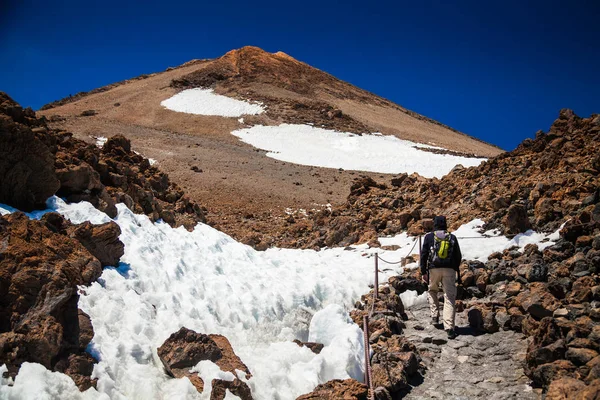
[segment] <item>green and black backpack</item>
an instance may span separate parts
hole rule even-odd
[[[453,253],[455,237],[446,231],[437,231],[433,233],[434,238],[434,242],[431,248],[429,258],[429,268],[452,268]]]

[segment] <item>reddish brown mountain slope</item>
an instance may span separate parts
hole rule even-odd
[[[245,224],[252,224],[255,219],[272,220],[273,216],[285,217],[284,209],[318,209],[329,203],[336,204],[344,202],[356,172],[319,168],[286,163],[265,157],[263,152],[239,141],[230,132],[243,126],[236,118],[194,115],[175,112],[163,108],[159,103],[187,87],[210,86],[218,93],[241,98],[262,101],[268,106],[265,114],[244,118],[246,124],[314,123],[335,129],[356,132],[377,131],[424,143],[433,142],[454,151],[489,156],[500,154],[501,150],[453,130],[340,80],[282,53],[271,54],[254,47],[245,47],[213,60],[199,60],[162,72],[126,81],[55,103],[38,113],[49,118],[52,126],[72,132],[77,138],[92,142],[91,136],[112,136],[120,133],[132,141],[132,147],[146,156],[157,160],[161,168],[195,200],[211,205],[208,220],[226,230]],[[380,180],[384,174],[366,174]]]

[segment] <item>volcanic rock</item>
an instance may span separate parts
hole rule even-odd
[[[321,350],[323,349],[324,345],[320,343],[310,342],[302,342],[299,340],[294,340],[293,342],[297,344],[297,345],[301,347],[305,347],[309,348],[312,352],[316,354],[320,354]]]
[[[79,312],[77,306],[78,297],[77,286],[90,284],[100,276],[102,269],[101,264],[79,241],[56,233],[49,229],[44,222],[30,219],[22,213],[18,212],[0,218],[0,243],[3,243],[0,263],[0,363],[6,364],[10,375],[14,377],[23,362],[37,362],[49,369],[63,371],[71,376],[82,390],[94,383],[89,377],[93,360],[84,351],[93,334],[88,318]]]
[[[44,208],[47,199],[56,193],[60,185],[54,169],[54,158],[51,152],[36,136],[26,124],[36,118],[32,110],[23,110],[6,93],[0,92],[0,177],[2,177],[0,185],[0,203],[4,203],[24,211],[31,211],[37,208]]]
[[[352,379],[347,379],[345,380],[332,380],[318,386],[310,393],[300,396],[295,400],[367,400],[368,390],[367,386],[364,384]]]
[[[69,236],[75,238],[86,247],[86,249],[100,261],[103,267],[108,266],[114,266],[118,265],[120,257],[124,254],[124,245],[119,239],[121,232],[120,227],[113,221],[107,223],[98,225],[94,225],[88,222],[85,222],[71,229]]]
[[[505,234],[516,234],[525,232],[532,227],[529,221],[526,208],[522,205],[518,204],[514,204],[509,207],[506,215],[503,221],[506,227]]]
[[[237,378],[236,369],[245,372],[248,380],[251,376],[250,371],[234,352],[228,340],[223,335],[207,335],[195,332],[184,327],[172,334],[158,349],[158,354],[168,374],[176,378],[187,377],[201,394],[204,388],[204,383],[197,372],[190,372],[190,369],[203,360],[209,360],[215,363],[223,371],[233,373],[236,377],[232,382],[215,379],[212,383],[213,389],[211,396],[225,395],[227,389],[244,400],[252,398],[247,384]]]

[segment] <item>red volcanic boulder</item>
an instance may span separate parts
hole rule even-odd
[[[364,384],[352,379],[347,379],[345,380],[332,380],[317,386],[311,393],[305,394],[297,398],[296,400],[338,400],[342,399],[347,400],[367,400],[368,390],[367,386]]]
[[[99,191],[103,188],[99,174],[88,164],[83,162],[79,165],[71,165],[66,168],[58,169],[56,172],[61,184],[59,194],[64,195],[70,195],[85,192]]]
[[[121,228],[113,221],[104,224],[96,225],[85,222],[71,229],[70,236],[76,239],[85,246],[87,250],[99,260],[103,266],[118,266],[119,260],[124,253],[124,245],[119,239],[121,232]]]
[[[525,232],[532,227],[529,221],[526,208],[520,204],[514,204],[509,207],[506,215],[503,221],[506,228],[505,233],[508,234],[516,234]]]
[[[0,305],[0,364],[7,364],[9,375],[15,376],[23,362],[37,362],[49,369],[63,371],[71,376],[84,389],[93,383],[89,377],[92,360],[82,351],[93,335],[90,325],[81,330],[80,321],[86,322],[86,317],[80,317],[77,306],[78,299],[77,285],[88,285],[99,277],[102,271],[101,263],[77,240],[55,233],[41,221],[31,220],[22,213],[15,213],[0,218]]]
[[[316,354],[320,354],[321,350],[323,349],[324,345],[320,343],[310,342],[303,342],[299,340],[295,339],[297,340],[292,341],[298,345],[298,346],[302,347],[306,347]]]
[[[545,284],[538,282],[530,284],[530,289],[522,292],[514,298],[515,304],[521,307],[523,311],[529,314],[537,320],[541,320],[543,318],[552,316],[554,311],[559,308],[560,304],[558,300],[549,292]]]
[[[172,334],[158,349],[158,354],[168,374],[176,378],[187,377],[201,394],[204,389],[204,382],[197,373],[189,370],[201,361],[209,360],[215,363],[222,371],[231,372],[236,376],[236,370],[244,371],[248,380],[251,376],[250,372],[247,367],[234,352],[227,338],[221,335],[207,335],[195,332],[183,327],[178,331]],[[246,383],[236,377],[233,381],[226,381],[215,378],[212,383],[213,391],[210,399],[223,399],[227,389],[243,400],[252,399],[250,390]]]
[[[120,258],[124,253],[124,245],[119,239],[121,232],[120,227],[113,221],[102,224],[93,224],[87,221],[77,225],[72,225],[59,214],[54,212],[44,214],[41,220],[47,228],[56,233],[65,235],[78,241],[94,256],[100,261],[102,266],[114,266],[118,265]]]
[[[574,398],[574,394],[580,391],[586,387],[585,383],[579,380],[572,378],[562,378],[552,382],[549,387],[545,399],[548,400],[566,400]]]

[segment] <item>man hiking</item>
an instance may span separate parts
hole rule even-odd
[[[421,252],[420,267],[423,281],[429,284],[428,295],[433,325],[439,323],[440,306],[438,298],[439,285],[441,282],[444,293],[443,324],[449,339],[454,339],[457,335],[455,331],[455,303],[457,290],[455,281],[461,282],[459,267],[462,256],[457,238],[447,231],[446,216],[435,216],[434,221],[434,231],[429,233],[425,236]]]

